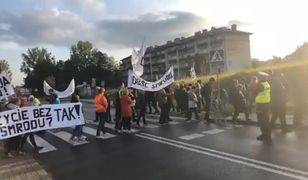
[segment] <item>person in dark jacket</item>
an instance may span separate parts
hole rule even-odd
[[[205,112],[206,112],[204,120],[206,120],[207,123],[211,123],[210,116],[211,105],[211,101],[212,87],[215,81],[214,77],[210,78],[209,82],[206,83],[203,87],[201,91],[202,95],[203,99],[204,97],[205,107]]]
[[[232,87],[229,92],[229,98],[230,102],[233,106],[235,110],[233,114],[232,122],[233,120],[234,124],[238,119],[239,113],[244,112],[245,114],[246,120],[248,120],[248,117],[246,117],[250,114],[247,115],[246,100],[245,96],[243,92],[244,88],[243,85],[242,85],[237,82],[239,81],[235,79],[234,81],[233,79],[233,83]]]
[[[154,112],[155,114],[159,113],[159,111],[157,107],[157,101],[155,97],[155,93],[153,92],[145,92],[145,96],[146,102],[148,106],[149,110],[149,113],[152,114],[152,107],[154,108],[155,112]]]
[[[136,109],[138,110],[138,114],[137,123],[136,121],[137,126],[141,126],[140,125],[139,123],[142,116],[143,120],[143,124],[145,125],[147,124],[146,121],[145,117],[146,111],[146,106],[145,93],[142,91],[138,91],[137,99],[136,104]]]
[[[273,76],[270,82],[271,88],[271,105],[272,111],[271,124],[272,128],[275,127],[276,121],[279,116],[279,118],[281,123],[281,127],[283,132],[288,132],[289,130],[287,129],[286,120],[286,110],[287,96],[286,89],[282,81],[278,75],[273,75]]]

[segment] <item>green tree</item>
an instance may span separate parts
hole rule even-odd
[[[12,74],[9,63],[7,62],[9,61],[2,59],[4,60],[0,60],[0,73],[3,72],[5,72],[9,79],[12,80]]]
[[[55,76],[56,72],[56,66],[55,57],[49,52],[45,48],[41,48],[35,47],[37,48],[32,48],[27,50],[27,52],[22,54],[22,58],[23,60],[21,68],[20,67],[21,72],[23,72],[27,75],[25,79],[25,87],[32,89],[38,89],[41,94],[43,91],[43,83],[44,79],[50,76]]]

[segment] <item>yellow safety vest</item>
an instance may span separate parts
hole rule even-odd
[[[271,101],[271,97],[270,93],[271,91],[271,87],[270,85],[267,81],[265,82],[260,83],[263,85],[264,89],[262,92],[258,93],[258,95],[256,97],[256,103],[270,103]]]

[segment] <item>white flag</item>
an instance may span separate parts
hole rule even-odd
[[[133,49],[131,60],[131,63],[133,68],[133,72],[138,76],[139,76],[139,77],[143,75],[144,69],[143,64],[144,66],[144,56],[146,48],[144,48],[143,42],[142,45],[139,51],[135,51],[137,50]]]
[[[196,74],[194,66],[195,66],[195,65],[194,62],[190,69],[190,75],[192,79],[196,79]]]
[[[49,90],[51,90],[51,89],[57,94],[59,98],[66,98],[70,96],[74,93],[75,89],[75,83],[74,79],[72,79],[69,85],[65,91],[58,91],[54,89],[45,81],[43,83],[44,88],[44,92],[46,95],[50,95]]]

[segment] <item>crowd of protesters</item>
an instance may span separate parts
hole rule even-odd
[[[227,89],[218,89],[213,88],[216,80],[211,77],[206,83],[199,80],[195,83],[185,84],[184,82],[173,86],[169,86],[157,92],[146,92],[129,88],[123,84],[112,96],[105,93],[105,89],[101,87],[97,89],[97,93],[94,99],[94,109],[96,117],[95,121],[98,122],[97,130],[96,134],[97,138],[102,138],[106,135],[105,123],[112,122],[111,109],[112,102],[115,109],[114,120],[115,124],[115,128],[118,133],[132,133],[132,124],[136,128],[141,127],[141,118],[143,126],[147,126],[146,113],[152,114],[159,114],[158,124],[165,124],[171,121],[170,114],[172,112],[184,115],[190,122],[193,113],[197,120],[203,119],[208,124],[213,123],[215,118],[212,114],[214,108],[223,107],[220,111],[232,112],[227,115],[232,117],[232,123],[238,123],[240,113],[243,113],[246,121],[251,121],[250,116],[254,108],[257,115],[257,119],[260,126],[261,135],[256,138],[261,141],[271,141],[271,130],[276,127],[276,121],[279,117],[282,131],[286,133],[290,131],[286,122],[287,88],[287,82],[282,74],[260,72],[249,80],[241,79],[234,79],[231,84]],[[43,147],[38,146],[35,141],[35,137],[32,132],[22,135],[7,139],[4,144],[6,156],[11,158],[15,157],[12,152],[23,154],[24,145],[28,138],[33,147],[36,151],[41,150]],[[13,97],[7,99],[5,103],[1,103],[1,111],[16,109],[20,107],[31,106],[41,106],[40,100],[32,95],[29,96]],[[77,142],[87,140],[82,131],[83,126],[79,125],[74,128],[71,139],[72,142]],[[294,111],[294,124],[300,124],[303,117],[302,106],[296,105]],[[61,104],[60,100],[56,93],[51,90],[50,95],[47,100],[50,104]],[[81,102],[77,91],[71,97],[71,103]],[[227,109],[232,106],[233,110]]]

